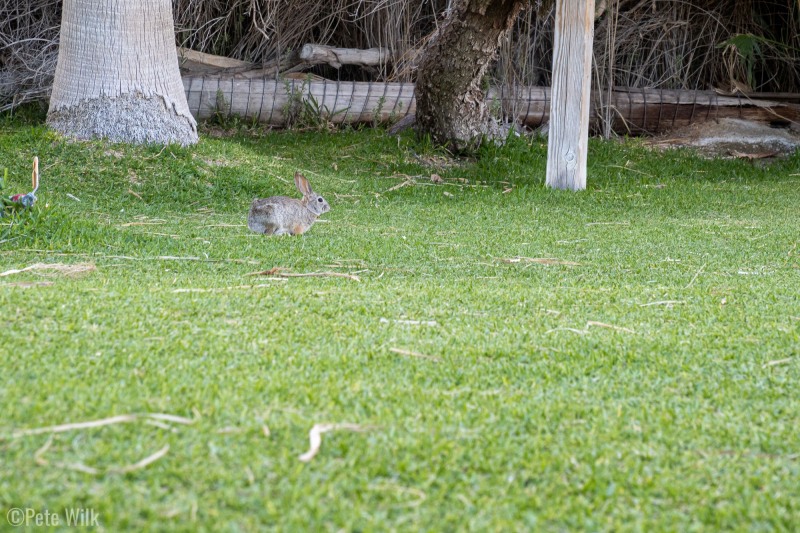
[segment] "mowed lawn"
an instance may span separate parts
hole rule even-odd
[[[331,134],[246,132],[221,136],[209,129],[195,148],[143,148],[63,141],[39,125],[0,121],[0,168],[10,168],[5,194],[28,191],[31,159],[38,154],[42,171],[37,215],[23,224],[0,225],[0,403],[0,511],[18,508],[64,515],[73,508],[94,510],[103,530],[248,531],[263,530],[398,531],[793,531],[800,522],[800,155],[773,164],[699,159],[686,152],[657,153],[634,141],[590,143],[588,190],[574,194],[544,188],[546,141],[517,138],[504,148],[486,148],[474,159],[455,160],[408,135],[397,139],[372,130]],[[300,169],[333,207],[305,236],[268,238],[250,233],[244,224],[251,199],[276,194],[297,195],[290,178]],[[317,456],[302,462],[314,424],[353,424],[324,434]],[[120,417],[99,427],[40,428]]]

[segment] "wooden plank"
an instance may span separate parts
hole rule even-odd
[[[255,69],[256,65],[253,63],[222,56],[213,55],[178,46],[177,50],[179,66],[183,72],[202,73],[206,73],[219,72],[224,70],[233,71],[245,71]]]
[[[557,0],[555,18],[552,93],[546,179],[546,186],[559,189],[582,190],[586,188],[586,164],[587,156],[591,84],[590,80],[595,0]]]

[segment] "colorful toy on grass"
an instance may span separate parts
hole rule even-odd
[[[14,213],[32,207],[37,200],[36,195],[39,183],[39,172],[38,157],[34,157],[33,163],[32,184],[33,190],[26,194],[18,194],[10,196],[0,196],[0,217],[5,216],[6,213]],[[0,191],[4,184],[0,179]],[[5,171],[5,178],[7,178],[7,168]]]

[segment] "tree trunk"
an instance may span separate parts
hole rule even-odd
[[[80,139],[105,138],[117,142],[148,143],[189,145],[197,142],[196,123],[188,108],[177,61],[174,28],[170,0],[141,0],[120,2],[113,0],[64,0],[59,51],[47,122],[55,130],[65,135]]]
[[[501,40],[506,37],[521,9],[527,4],[527,0],[455,0],[450,14],[436,37],[425,51],[417,73],[416,95],[417,105],[416,120],[421,132],[430,134],[433,141],[456,151],[468,150],[479,145],[484,137],[495,137],[501,134],[500,129],[491,122],[482,83],[486,70],[497,51]]]

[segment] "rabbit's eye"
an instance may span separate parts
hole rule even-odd
[[[320,196],[320,198],[318,198],[318,202],[321,202],[319,203],[323,202],[323,200]]]

